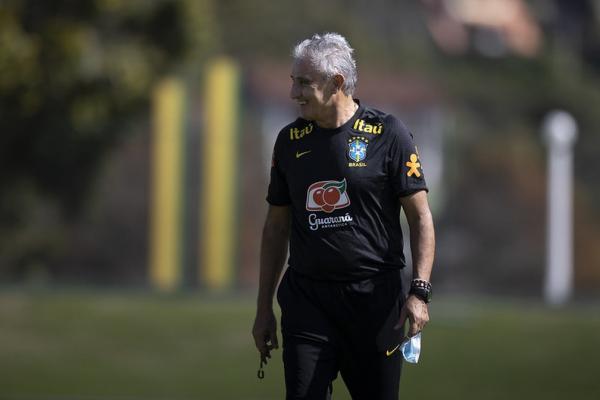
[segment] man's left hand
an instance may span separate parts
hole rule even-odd
[[[408,337],[412,337],[422,330],[429,321],[428,306],[424,301],[413,295],[409,295],[402,308],[400,314],[400,318],[398,323],[395,327],[395,329],[402,329],[407,318],[409,321]]]

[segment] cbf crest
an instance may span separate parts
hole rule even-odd
[[[366,162],[364,162],[367,156],[368,139],[361,137],[354,137],[348,140],[348,156],[351,161],[348,165],[350,167],[366,167]]]

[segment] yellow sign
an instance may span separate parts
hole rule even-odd
[[[295,128],[297,127],[291,128],[290,129],[290,140],[298,140],[309,134],[313,131],[313,125],[314,124],[310,123],[308,125],[301,129]]]
[[[410,168],[408,172],[407,171],[407,176],[411,176],[414,174],[418,179],[421,175],[421,174],[418,169],[421,165],[418,161],[418,155],[414,153],[410,155],[410,161],[405,164],[406,166]]]
[[[378,123],[374,125],[372,124],[367,123],[363,120],[361,119],[357,119],[353,125],[353,129],[362,132],[369,133],[377,135],[382,133],[383,126],[382,123]]]

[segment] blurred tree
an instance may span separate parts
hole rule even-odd
[[[547,48],[545,54],[535,59],[506,58],[500,59],[487,59],[473,55],[461,58],[444,58],[439,64],[444,66],[437,73],[453,103],[456,121],[455,131],[450,133],[449,162],[447,181],[450,188],[446,212],[440,225],[440,236],[453,238],[452,244],[441,248],[440,257],[447,260],[447,269],[437,271],[448,282],[461,278],[473,285],[471,289],[491,293],[526,293],[533,295],[541,293],[545,262],[546,188],[545,151],[540,129],[544,115],[554,109],[568,110],[576,117],[579,127],[579,138],[575,148],[575,177],[577,194],[575,200],[575,257],[577,286],[588,290],[600,281],[597,267],[600,257],[596,244],[600,237],[600,225],[588,221],[598,221],[600,209],[591,205],[600,202],[600,189],[598,185],[597,150],[600,146],[600,115],[595,111],[600,101],[600,78],[595,70],[585,63],[574,69],[571,50],[556,44]]]
[[[127,123],[146,109],[153,84],[163,75],[175,72],[190,74],[213,45],[214,33],[211,17],[211,0],[193,1],[158,0],[152,2],[137,0],[55,0],[47,1],[25,0],[5,0],[0,3],[0,274],[11,274],[25,264],[44,262],[64,246],[61,241],[64,220],[73,220],[81,210],[102,160],[121,138],[128,134]],[[28,261],[32,254],[38,261]]]
[[[536,283],[543,268],[544,152],[538,126],[546,112],[557,107],[573,112],[580,125],[580,139],[574,152],[578,197],[587,205],[576,208],[580,220],[588,221],[578,258],[597,276],[600,186],[598,185],[597,149],[600,148],[599,6],[596,0],[527,1],[540,23],[544,37],[536,58],[520,58],[516,56],[486,58],[471,51],[460,56],[450,56],[437,49],[429,33],[421,2],[398,2],[393,0],[0,0],[0,276],[30,270],[43,278],[42,267],[70,244],[65,242],[83,229],[70,229],[64,220],[75,220],[87,204],[86,198],[98,168],[115,144],[120,143],[137,117],[147,120],[149,90],[160,76],[175,71],[187,75],[197,74],[205,57],[218,49],[243,61],[258,61],[261,66],[266,58],[289,63],[290,46],[314,32],[337,31],[347,36],[355,48],[360,71],[391,71],[394,74],[416,74],[436,83],[443,94],[453,128],[447,128],[445,181],[448,188],[447,205],[440,218],[440,236],[449,250],[439,258],[452,264],[452,254],[463,254],[453,265],[446,265],[435,272],[456,283],[458,272],[484,290]],[[114,224],[106,222],[102,236],[89,233],[84,239],[91,244],[114,235]],[[113,254],[111,259],[93,256],[100,270],[123,254]],[[464,247],[454,246],[447,238],[463,239]],[[112,179],[103,194],[117,186]],[[131,177],[115,172],[126,183]],[[74,265],[86,262],[83,256]],[[114,220],[124,220],[115,212]],[[503,268],[510,262],[513,270]]]

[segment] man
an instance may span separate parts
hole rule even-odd
[[[429,319],[427,305],[432,290],[429,282],[434,256],[434,228],[427,200],[427,188],[411,133],[393,116],[365,106],[352,97],[357,81],[356,64],[346,39],[338,34],[315,35],[298,44],[293,51],[291,98],[299,105],[300,117],[280,131],[275,145],[267,200],[269,205],[262,238],[258,302],[253,334],[256,345],[263,359],[270,357],[270,351],[278,347],[273,298],[290,243],[289,265],[276,294],[282,311],[283,356],[287,399],[327,399],[331,394],[331,383],[340,373],[354,400],[397,399],[402,358],[398,345],[402,342],[405,319],[409,320],[408,335],[412,336],[421,331]],[[400,269],[405,265],[402,234],[399,218],[401,209],[405,212],[409,227],[413,264],[413,279],[409,296],[403,297]]]

